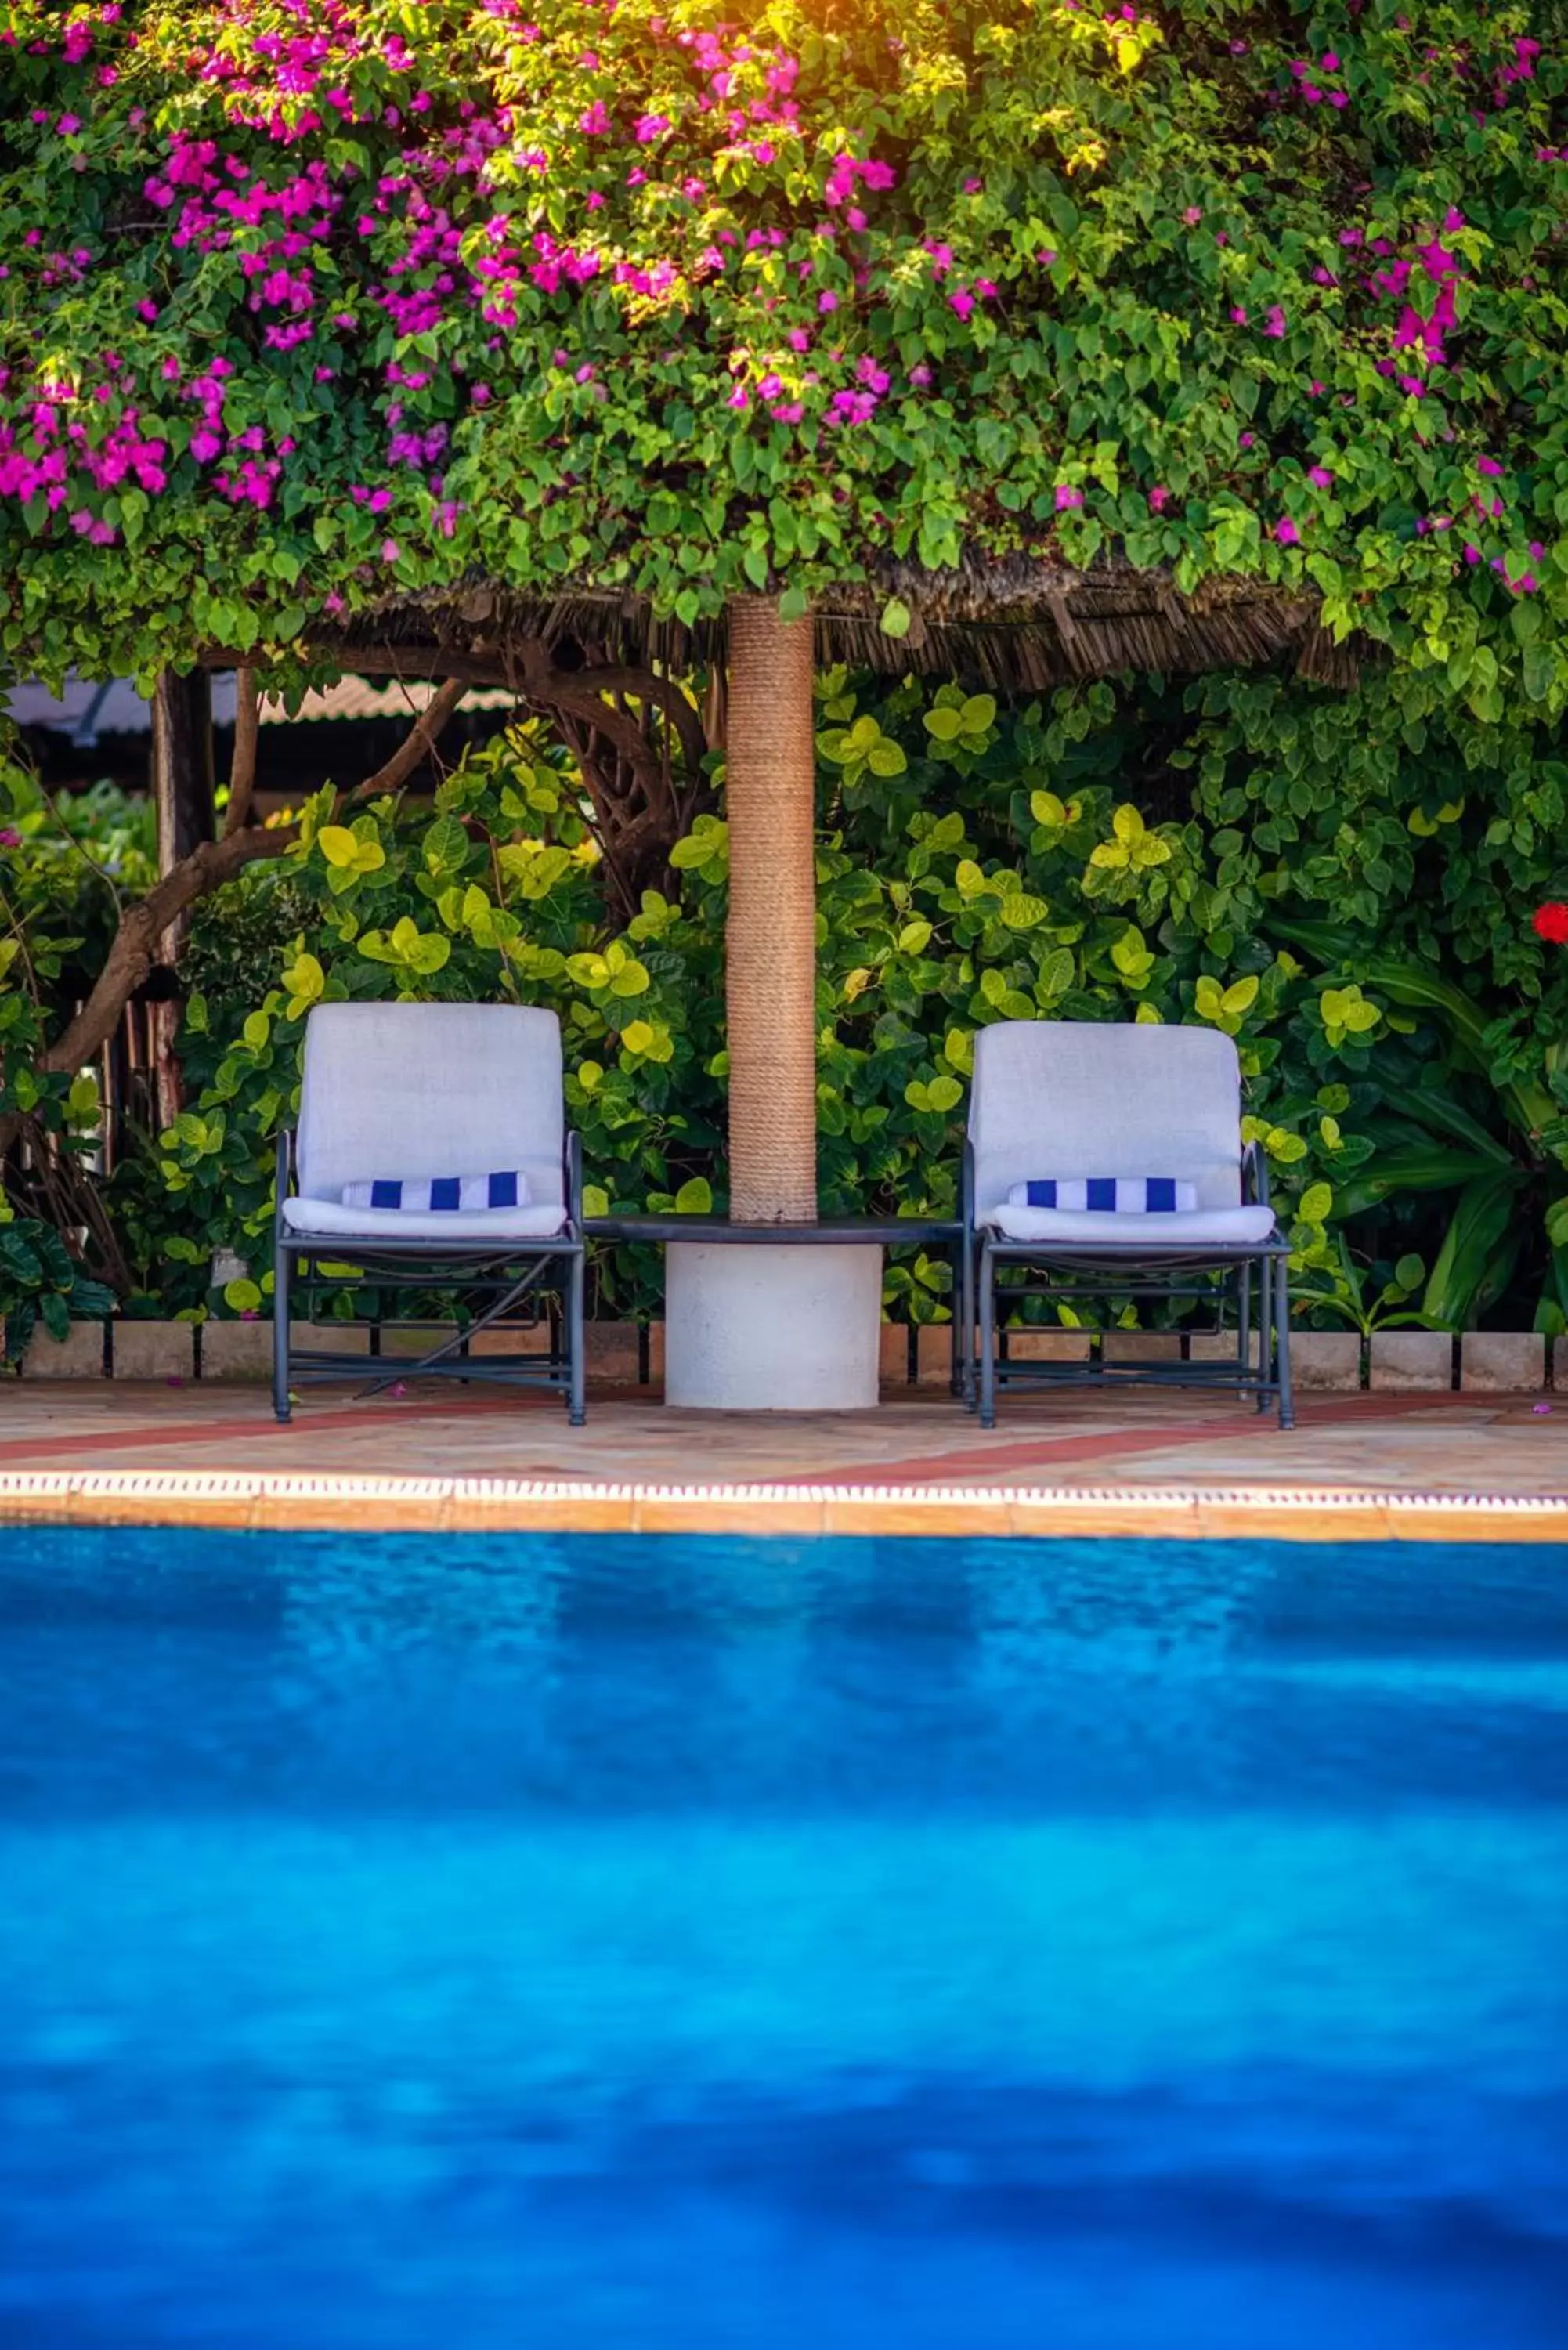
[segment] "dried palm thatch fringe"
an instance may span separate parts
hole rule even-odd
[[[966,564],[940,574],[890,561],[870,579],[825,594],[814,614],[817,660],[897,675],[918,672],[1006,691],[1041,692],[1070,681],[1135,671],[1175,675],[1292,662],[1298,675],[1341,691],[1353,687],[1372,648],[1358,637],[1338,645],[1320,624],[1315,599],[1244,578],[1210,580],[1191,597],[1180,595],[1168,576],[1106,560],[1085,574],[1023,556]],[[559,671],[610,666],[649,668],[676,676],[723,661],[724,620],[657,619],[640,598],[569,588],[554,599],[520,598],[492,583],[476,579],[379,606],[341,631],[314,630],[312,647],[346,667],[462,675],[472,683],[506,683],[515,673],[515,646],[527,641],[545,649]],[[879,623],[889,597],[898,597],[912,616],[907,635],[889,637]]]

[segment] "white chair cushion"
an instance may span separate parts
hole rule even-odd
[[[1268,1240],[1276,1227],[1273,1211],[1266,1206],[1252,1205],[1184,1212],[1130,1213],[1014,1208],[1003,1203],[992,1208],[981,1219],[1007,1239],[1093,1243],[1115,1251],[1137,1244],[1140,1249],[1187,1248],[1209,1243],[1248,1244]]]
[[[1240,1071],[1235,1044],[1217,1029],[1158,1024],[1009,1021],[978,1030],[969,1128],[975,1156],[975,1203],[981,1222],[1006,1201],[1011,1188],[1052,1168],[1093,1170],[1099,1176],[1138,1178],[1152,1170],[1193,1184],[1197,1211],[1231,1210],[1241,1206]],[[1174,1220],[1162,1215],[1150,1221],[1165,1226]]]
[[[307,1018],[298,1144],[298,1191],[317,1202],[338,1201],[346,1186],[370,1177],[417,1179],[446,1176],[455,1170],[515,1169],[526,1177],[531,1202],[539,1207],[563,1203],[563,1066],[558,1020],[550,1011],[506,1005],[332,1003],[314,1006]],[[408,1231],[407,1220],[399,1214],[394,1228]]]
[[[496,1241],[538,1239],[559,1233],[567,1220],[565,1206],[558,1201],[496,1211],[424,1212],[350,1208],[338,1201],[291,1196],[283,1202],[283,1221],[290,1230],[307,1236],[338,1239],[386,1237],[408,1240],[465,1240]]]

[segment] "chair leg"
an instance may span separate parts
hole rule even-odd
[[[966,1409],[972,1410],[976,1404],[974,1350],[975,1343],[975,1289],[974,1268],[975,1246],[972,1235],[966,1232],[961,1244],[959,1289],[961,1326],[960,1340],[961,1384],[959,1390]]]
[[[1294,1427],[1293,1397],[1291,1378],[1288,1277],[1288,1260],[1282,1253],[1277,1260],[1275,1270],[1277,1284],[1275,1321],[1275,1339],[1277,1353],[1279,1425],[1282,1430],[1290,1430]]]
[[[980,1294],[980,1424],[982,1429],[994,1429],[996,1419],[995,1310],[995,1271],[981,1243],[979,1252]]]
[[[290,1305],[290,1253],[280,1244],[275,1244],[274,1271],[273,1399],[275,1418],[280,1424],[289,1423],[292,1409],[289,1399]]]
[[[1244,1374],[1250,1373],[1251,1365],[1251,1310],[1252,1269],[1251,1261],[1243,1261],[1237,1270],[1237,1287],[1238,1354]],[[1243,1388],[1238,1390],[1238,1399],[1245,1401],[1248,1390]]]
[[[1259,1371],[1261,1382],[1256,1399],[1256,1411],[1261,1416],[1268,1411],[1270,1400],[1268,1387],[1261,1383],[1272,1381],[1274,1375],[1274,1336],[1272,1326],[1272,1295],[1273,1264],[1271,1259],[1264,1257],[1256,1260],[1259,1292]],[[1250,1261],[1247,1268],[1250,1281],[1253,1261]]]
[[[569,1354],[568,1371],[569,1378],[568,1425],[578,1429],[586,1423],[586,1318],[585,1314],[586,1252],[580,1247],[569,1261],[567,1293],[567,1338]]]

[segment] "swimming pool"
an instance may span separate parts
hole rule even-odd
[[[0,2337],[10,2350],[1556,2350],[1568,2323],[1568,1571],[1555,1548],[289,1536],[0,1525]]]

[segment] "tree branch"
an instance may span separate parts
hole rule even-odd
[[[469,688],[467,680],[453,677],[441,685],[395,754],[374,775],[352,789],[347,796],[349,804],[392,792],[400,786],[429,752]]]
[[[202,843],[159,880],[146,897],[124,910],[102,968],[88,999],[55,1042],[37,1054],[36,1066],[41,1074],[67,1074],[93,1061],[117,1030],[129,1000],[149,974],[163,937],[192,904],[219,889],[254,862],[285,856],[297,840],[299,826],[234,826],[231,818],[220,841]],[[399,749],[374,775],[339,799],[339,806],[397,789],[426,754],[468,687],[464,680],[452,680],[435,694]],[[254,788],[255,701],[253,677],[242,671],[239,712],[251,706],[248,739],[242,755],[242,727],[237,717],[235,774],[248,798]],[[10,1145],[16,1120],[0,1118],[0,1153]]]
[[[146,897],[126,910],[98,979],[87,1001],[57,1040],[37,1055],[37,1067],[44,1073],[68,1073],[93,1060],[116,1030],[128,1001],[147,976],[162,936],[190,906],[224,885],[252,862],[286,854],[297,837],[297,826],[273,828],[249,827],[216,842],[202,843],[160,880]]]
[[[149,894],[124,912],[102,969],[88,1000],[59,1038],[38,1056],[40,1070],[57,1073],[74,1070],[93,1058],[116,1030],[126,1003],[151,969],[161,939],[190,906],[225,885],[249,864],[286,854],[297,838],[298,826],[226,827],[222,841],[202,844],[159,881]],[[467,688],[463,681],[450,681],[437,692],[397,751],[376,774],[346,795],[345,804],[397,789],[426,754]],[[247,761],[254,789],[254,717],[244,762],[241,758],[241,729],[236,723],[236,766],[243,783]],[[239,709],[255,708],[254,678],[244,671]]]

